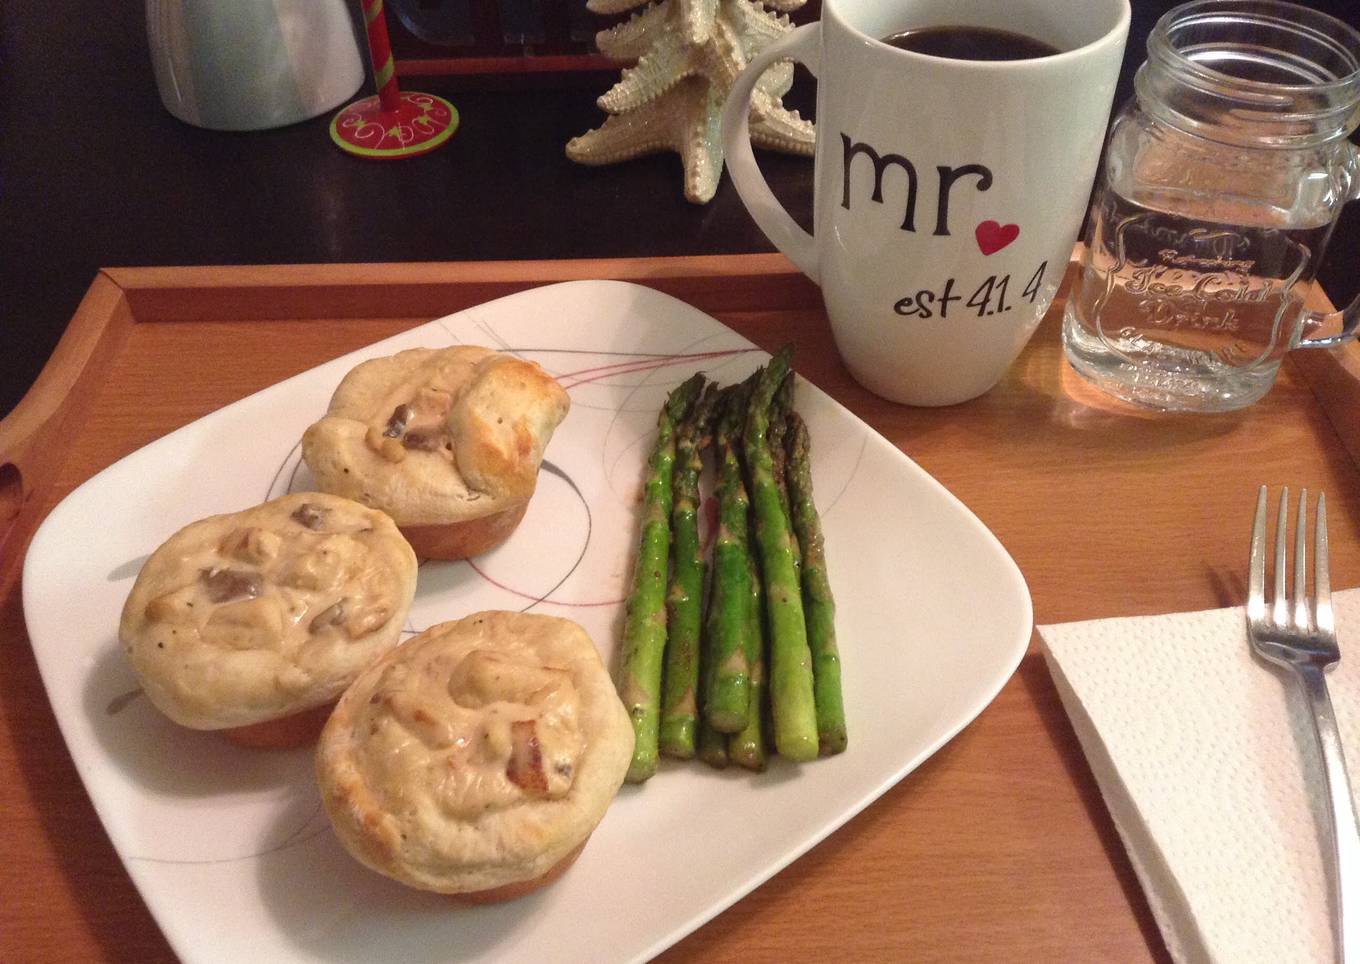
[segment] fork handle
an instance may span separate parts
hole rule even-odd
[[[1331,813],[1336,872],[1333,922],[1338,961],[1360,963],[1360,835],[1337,725],[1322,666],[1313,664],[1295,664],[1309,704],[1323,762]]]

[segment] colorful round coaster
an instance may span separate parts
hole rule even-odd
[[[439,147],[453,135],[459,124],[459,114],[451,103],[435,95],[403,91],[400,95],[400,105],[396,111],[383,111],[378,94],[352,103],[337,114],[330,124],[330,136],[337,146],[351,154],[374,159],[396,159],[420,155]]]

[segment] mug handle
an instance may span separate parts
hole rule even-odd
[[[722,116],[722,140],[728,171],[740,197],[753,219],[772,243],[814,282],[819,282],[819,268],[815,238],[798,225],[774,196],[757,165],[750,142],[749,121],[752,94],[756,83],[767,68],[776,61],[788,59],[800,62],[816,76],[820,62],[821,22],[816,22],[798,27],[769,45],[750,62],[736,80],[727,97]]]
[[[1357,329],[1360,325],[1360,295],[1358,295],[1343,309],[1330,312],[1308,311],[1303,313],[1301,327],[1297,330],[1301,332],[1311,327],[1320,327],[1324,325],[1340,324],[1340,332],[1333,336],[1314,338],[1299,338],[1296,347],[1308,348],[1336,346],[1356,338]],[[1348,200],[1353,201],[1360,200],[1360,178],[1356,180]],[[1350,145],[1356,162],[1360,164],[1360,148]]]

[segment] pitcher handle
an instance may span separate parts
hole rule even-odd
[[[772,243],[814,282],[819,282],[819,267],[815,239],[794,220],[776,198],[758,168],[750,142],[749,119],[751,100],[755,85],[766,69],[776,61],[788,59],[800,62],[816,76],[819,70],[821,25],[817,22],[798,27],[769,45],[750,62],[736,80],[727,98],[722,115],[722,140],[728,171],[740,197],[753,219]]]

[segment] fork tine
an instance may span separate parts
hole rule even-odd
[[[1312,623],[1306,591],[1307,587],[1307,529],[1306,524],[1307,502],[1307,489],[1303,488],[1300,493],[1298,504],[1296,522],[1292,591],[1294,615],[1294,625],[1300,632],[1310,632]]]
[[[1334,633],[1335,629],[1333,609],[1331,605],[1325,494],[1320,492],[1315,512],[1316,518],[1315,526],[1314,603],[1316,629],[1322,632]]]
[[[1267,508],[1267,487],[1263,485],[1259,490],[1251,538],[1248,586],[1248,617],[1254,619],[1264,617],[1265,607],[1264,571],[1265,567],[1265,539]]]
[[[1286,596],[1287,571],[1286,564],[1288,521],[1288,488],[1284,487],[1281,493],[1276,528],[1274,563],[1272,579],[1273,585],[1273,618],[1277,626],[1286,626],[1290,622]]]
[[[1263,595],[1267,489],[1260,489],[1252,539],[1246,635],[1255,656],[1285,669],[1301,684],[1321,759],[1331,835],[1330,868],[1334,883],[1331,906],[1336,961],[1360,959],[1360,854],[1360,820],[1353,799],[1333,706],[1328,693],[1325,671],[1341,660],[1330,597],[1325,495],[1319,491],[1315,507],[1312,594],[1307,595],[1306,534],[1307,491],[1302,491],[1299,498],[1292,595],[1299,617],[1289,620],[1285,585],[1290,575],[1285,569],[1288,532],[1288,490],[1280,494],[1275,542],[1274,611],[1268,615]],[[1307,618],[1310,606],[1315,618]]]

